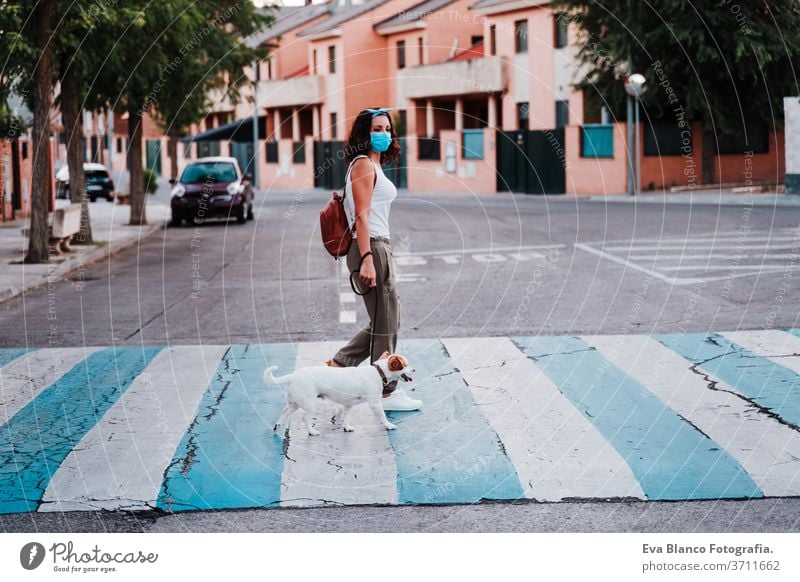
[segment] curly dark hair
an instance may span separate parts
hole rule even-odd
[[[345,146],[345,160],[348,165],[359,155],[369,155],[371,148],[371,141],[370,137],[372,120],[372,113],[366,110],[362,110],[357,116],[350,130],[347,142]],[[390,163],[396,163],[399,159],[401,150],[391,117],[387,112],[386,117],[389,118],[392,141],[389,147],[386,151],[381,153],[381,164]]]

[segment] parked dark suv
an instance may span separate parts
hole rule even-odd
[[[107,201],[112,201],[114,196],[114,184],[106,167],[102,164],[86,162],[83,165],[85,177],[87,194],[91,202],[95,202],[98,197],[104,197]],[[64,165],[56,174],[57,190],[57,198],[70,199],[69,186],[69,173],[68,166]]]
[[[242,173],[236,159],[232,157],[206,157],[191,161],[184,168],[178,180],[171,179],[173,186],[171,202],[172,218],[171,224],[176,227],[186,220],[189,224],[203,221],[208,218],[224,218],[235,217],[240,224],[253,219],[253,201],[254,193],[250,174]]]

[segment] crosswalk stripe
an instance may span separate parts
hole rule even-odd
[[[321,435],[309,436],[302,418],[303,412],[297,412],[290,417],[288,439],[284,445],[286,452],[281,487],[281,506],[308,506],[334,504],[397,504],[397,470],[393,451],[386,430],[366,405],[359,405],[352,410],[351,423],[357,431],[346,434],[340,425],[335,426],[330,422],[336,408],[330,405],[322,405],[314,423]],[[344,342],[315,342],[299,344],[296,367],[318,366],[333,355]]]
[[[800,338],[789,333],[779,330],[747,330],[749,331],[720,332],[720,334],[731,341],[760,356],[768,359],[799,374],[800,374]]]
[[[697,367],[722,380],[747,399],[755,406],[761,407],[776,415],[779,421],[790,423],[796,431],[800,425],[800,376],[793,371],[773,361],[760,357],[743,347],[718,334],[695,333],[677,335],[661,334],[653,336],[659,341],[691,362]]]
[[[28,348],[5,348],[0,350],[0,368],[12,362],[32,350]]]
[[[107,348],[93,353],[62,376],[28,404],[0,428],[0,513],[35,511],[52,475],[64,459],[80,440],[124,393],[133,381],[162,348],[148,347]]]
[[[485,499],[524,499],[524,493],[513,465],[506,454],[498,437],[474,402],[440,340],[400,340],[396,352],[403,354],[415,370],[416,379],[410,384],[398,383],[410,396],[422,400],[424,405],[421,411],[388,413],[390,420],[398,425],[398,429],[389,433],[389,438],[395,450],[400,503],[473,503]]]
[[[683,242],[696,243],[701,243],[705,242],[712,243],[721,243],[750,242],[763,241],[767,242],[774,241],[800,241],[800,235],[776,235],[772,236],[766,235],[753,236],[748,234],[724,234],[719,236],[687,237],[678,239],[670,238],[638,238],[634,241],[623,241],[626,242],[633,242],[633,244],[644,243],[658,243],[662,242],[673,243]],[[606,241],[609,242],[622,242],[620,241]]]
[[[296,344],[255,344],[231,346],[218,366],[215,376],[203,397],[193,422],[181,441],[166,472],[157,504],[160,509],[174,512],[199,509],[257,507],[274,507],[279,504],[284,455],[282,439],[272,433],[272,424],[284,405],[284,396],[277,386],[265,386],[262,376],[267,366],[278,365],[277,375],[290,373],[294,369],[296,360]]]
[[[0,369],[0,425],[5,423],[50,385],[91,354],[102,348],[69,348],[43,349],[26,352]]]
[[[628,258],[636,260],[680,261],[697,260],[708,260],[712,259],[717,260],[721,259],[740,260],[762,260],[771,259],[796,260],[796,255],[787,253],[737,254],[733,254],[712,252],[704,254],[666,254],[628,255]]]
[[[558,501],[566,498],[619,497],[644,498],[644,493],[629,466],[593,425],[567,400],[551,380],[507,338],[442,339],[461,376],[467,384],[476,404],[500,438],[517,472],[526,497],[542,501]]]
[[[581,339],[572,337],[513,338],[523,351],[536,362],[537,366],[557,384],[561,392],[586,416],[628,463],[649,500],[710,499],[748,497],[760,497],[764,495],[742,467],[713,441],[664,405],[656,396],[600,355]]]
[[[179,442],[193,418],[201,397],[210,383],[227,346],[177,346],[162,350],[134,381],[125,393],[81,440],[60,466],[45,491],[39,511],[109,510],[116,509],[139,510],[152,508],[160,490],[163,475]]]
[[[582,338],[609,361],[656,395],[662,402],[706,434],[742,465],[766,496],[800,496],[800,434],[765,415],[732,393],[730,387],[722,385],[711,391],[706,380],[689,370],[689,362],[649,336],[590,336]]]

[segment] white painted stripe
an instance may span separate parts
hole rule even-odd
[[[543,501],[555,501],[570,497],[632,497],[644,499],[644,493],[626,462],[583,415],[563,395],[555,384],[507,338],[442,339],[456,367],[468,385],[476,403],[501,440],[509,457],[514,464],[527,497]]]
[[[751,259],[759,260],[764,259],[789,259],[796,260],[797,255],[785,253],[773,254],[722,254],[714,252],[705,254],[667,254],[645,255],[626,255],[632,260],[690,260],[725,259],[740,260]]]
[[[785,269],[786,265],[781,263],[777,264],[768,263],[760,265],[740,265],[736,264],[708,265],[691,265],[665,266],[659,265],[654,268],[660,271],[687,271],[691,270],[710,271],[720,270],[739,271],[757,271],[761,270],[768,271],[772,271]]]
[[[734,394],[735,389],[718,380],[717,390],[710,390],[703,377],[688,370],[691,363],[649,336],[588,336],[583,338],[588,344],[593,346],[607,359],[656,395],[668,406],[687,419],[717,443],[743,467],[767,496],[800,495],[800,434],[762,413]]]
[[[491,252],[523,252],[528,250],[543,249],[552,249],[563,248],[567,245],[561,244],[544,244],[542,245],[517,245],[495,246],[475,248],[469,249],[465,248],[449,250],[421,252],[393,252],[395,258],[399,257],[420,256],[451,255],[467,255],[472,253]]]
[[[35,398],[46,388],[87,357],[102,348],[97,347],[42,349],[33,351],[21,356],[0,369],[0,425],[5,423]]]
[[[795,372],[800,374],[800,337],[780,330],[758,330],[756,331],[743,331],[721,332],[720,335],[741,346],[757,355],[768,359]]]
[[[315,425],[322,435],[309,437],[303,421],[304,411],[298,411],[289,418],[289,441],[282,479],[281,506],[301,506],[335,504],[394,504],[398,503],[397,472],[394,454],[387,432],[370,409],[363,404],[353,408],[351,420],[356,432],[345,433],[340,425],[335,426],[330,422],[336,408],[324,402],[319,409]],[[318,366],[334,355],[343,342],[309,342],[298,345],[297,367]]]
[[[348,310],[341,310],[339,316],[339,323],[356,323],[357,319],[356,315],[356,311]]]
[[[340,301],[343,303],[352,303],[356,301],[356,296],[353,292],[349,291],[340,291]]]
[[[662,238],[638,238],[631,242],[635,243],[657,243],[665,241],[677,241],[706,242],[735,242],[740,241],[744,242],[767,241],[800,241],[800,233],[793,235],[789,234],[763,235],[757,235],[733,233],[720,233],[719,236],[710,235],[708,236],[693,236],[676,238],[672,235]],[[630,243],[630,240],[610,240],[604,242],[618,243]]]
[[[581,243],[575,243],[575,248],[594,254],[627,267],[644,273],[671,284],[679,283],[680,279],[673,277],[669,277],[657,271],[640,266],[631,261]]]
[[[686,249],[694,251],[701,247],[696,243],[674,243],[673,242],[658,245],[614,246],[603,246],[601,250],[608,251],[627,252],[644,251],[671,250],[677,250]],[[751,245],[747,244],[741,245],[731,245],[733,246],[716,245],[716,248],[724,250],[739,250],[768,249],[772,250],[796,248],[796,245],[782,244],[771,244]]]
[[[345,278],[349,278],[350,273],[349,268],[345,259],[341,260],[340,272]]]
[[[47,487],[39,511],[58,511],[114,509],[146,510],[154,506],[160,489],[164,473],[181,439],[193,420],[199,403],[229,346],[182,346],[167,348],[160,352],[98,423],[81,440],[60,466]]]

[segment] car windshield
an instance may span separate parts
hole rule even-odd
[[[237,179],[237,175],[236,170],[233,164],[229,162],[209,162],[192,164],[186,167],[181,177],[180,182],[190,184],[210,182],[218,182],[223,183],[232,182]]]
[[[86,180],[89,182],[95,182],[104,181],[109,178],[107,172],[100,170],[93,171],[85,171]]]

